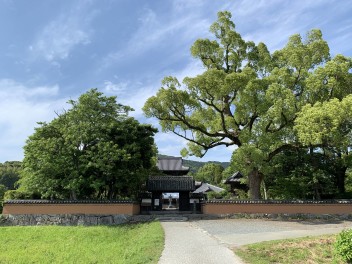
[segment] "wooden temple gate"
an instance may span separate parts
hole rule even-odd
[[[162,210],[163,199],[162,194],[165,193],[179,193],[179,211],[187,211],[191,210],[190,203],[190,193],[195,190],[195,183],[192,176],[152,176],[148,178],[147,186],[148,192],[152,192],[151,206],[152,210],[156,210],[158,211]]]
[[[152,196],[148,199],[144,199],[148,201],[149,206],[144,207],[149,211],[159,211],[163,210],[163,193],[179,193],[178,203],[178,207],[179,211],[187,211],[192,210],[190,202],[191,197],[191,193],[195,190],[195,182],[192,176],[186,176],[189,171],[189,167],[184,167],[182,164],[182,158],[170,157],[165,158],[159,158],[157,165],[160,171],[160,175],[155,175],[149,177],[146,185],[148,193]],[[141,205],[143,206],[143,199]]]

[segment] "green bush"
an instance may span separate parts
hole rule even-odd
[[[2,211],[2,203],[4,198],[5,190],[6,192],[6,187],[4,185],[0,184],[0,214]]]
[[[352,229],[348,229],[350,230],[343,230],[338,236],[335,245],[335,253],[348,263],[352,263]]]
[[[230,199],[230,198],[232,194],[226,190],[220,192],[219,193],[213,192],[208,192],[207,195],[208,199]]]
[[[33,194],[32,192],[17,190],[8,190],[10,191],[6,191],[4,196],[4,200],[11,200],[28,199],[40,199],[40,195],[38,194]]]

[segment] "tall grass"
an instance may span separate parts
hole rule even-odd
[[[323,235],[325,236],[311,237],[264,242],[241,247],[234,250],[236,254],[242,258],[246,263],[255,264],[269,264],[273,263],[296,264],[298,263],[303,264],[309,263],[310,264],[340,264],[344,263],[339,257],[334,255],[334,246],[336,239],[336,235]]]
[[[157,263],[163,249],[164,239],[164,234],[161,226],[159,222],[148,223],[110,227],[106,226],[90,227],[70,227],[48,226],[24,227],[0,227],[0,263],[109,263]]]

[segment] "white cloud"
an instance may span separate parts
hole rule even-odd
[[[289,37],[294,34],[299,33],[303,35],[309,30],[313,28],[321,28],[323,24],[330,20],[334,16],[329,16],[334,12],[324,12],[331,4],[329,0],[306,1],[303,5],[301,1],[278,0],[272,1],[268,5],[268,1],[247,0],[243,0],[233,4],[228,10],[232,12],[233,18],[232,18],[235,23],[240,34],[242,34],[244,39],[248,40],[252,40],[256,42],[263,42],[268,46],[271,51],[282,48],[287,42]]]
[[[177,0],[172,2],[173,8],[175,11],[180,12],[184,12],[190,9],[193,11],[197,10],[197,8],[199,8],[204,5],[204,2],[197,0]]]
[[[104,82],[104,91],[108,93],[124,94],[126,92],[126,88],[128,87],[129,82],[127,82],[113,83],[112,81],[108,81],[108,80]]]
[[[155,141],[158,147],[158,150],[159,154],[167,155],[172,156],[181,156],[180,151],[187,145],[187,141],[176,135],[171,132],[166,133],[164,132],[158,132],[155,137]],[[161,131],[161,129],[158,130]]]
[[[115,82],[107,80],[103,82],[102,88],[103,86],[103,92],[108,95],[112,95],[117,96],[117,102],[131,107],[136,111],[129,112],[131,113],[129,114],[137,119],[143,119],[144,115],[142,109],[142,108],[147,100],[149,98],[156,94],[158,86],[159,88],[161,84],[155,85],[144,86],[140,81],[135,82],[122,80]],[[119,77],[115,76],[113,77],[119,80]]]
[[[147,86],[143,86],[142,82],[134,82],[123,80],[116,82],[106,80],[102,86],[105,93],[109,94],[116,95],[118,102],[132,107],[135,111],[131,112],[131,116],[133,116],[136,118],[142,118],[144,114],[143,113],[142,109],[147,99],[155,95],[161,86],[161,80],[155,80],[155,82]],[[170,75],[174,76],[181,82],[186,76],[193,77],[197,75],[202,73],[204,69],[200,62],[195,60],[191,60],[189,64],[181,70],[176,72],[171,72]],[[115,79],[119,79],[116,75]]]
[[[35,87],[31,89],[27,89],[23,84],[18,83],[13,80],[9,79],[0,79],[0,99],[3,98],[7,98],[5,99],[10,100],[17,99],[26,97],[43,96],[54,96],[58,94],[59,89],[60,88],[56,85],[50,87],[42,86]],[[12,91],[10,93],[9,91],[10,87]]]
[[[202,64],[199,60],[191,60],[184,68],[177,72],[172,73],[171,75],[176,77],[180,83],[181,82],[182,82],[185,77],[195,77],[198,75],[202,74],[205,70]]]
[[[142,16],[138,18],[139,24],[139,28],[127,42],[124,49],[123,49],[109,53],[102,61],[102,66],[100,70],[102,70],[126,58],[135,57],[145,53],[151,49],[156,47],[158,44],[163,45],[172,41],[176,41],[181,44],[190,41],[190,36],[194,37],[195,40],[199,34],[203,36],[207,34],[209,28],[210,22],[203,18],[204,19],[198,18],[199,14],[193,11],[188,10],[187,14],[183,12],[181,17],[176,10],[168,10],[170,11],[168,16],[161,18],[151,9],[146,9]],[[177,40],[174,38],[177,33]]]
[[[144,115],[142,109],[144,105],[148,98],[156,94],[156,90],[155,87],[142,87],[144,88],[140,88],[132,89],[133,93],[129,93],[128,97],[122,97],[120,101],[121,101],[121,103],[132,107],[135,111],[131,112],[131,116],[132,116],[138,119],[138,118],[142,118]]]
[[[85,1],[80,2],[76,2],[70,11],[61,14],[54,20],[47,24],[38,35],[33,44],[29,46],[29,51],[36,57],[42,57],[49,61],[61,60],[66,59],[77,45],[86,45],[90,43],[91,30],[89,29],[89,25],[96,13],[95,11],[88,12],[85,7],[85,5],[90,2]]]
[[[0,82],[0,139],[0,162],[8,160],[21,160],[23,157],[23,151],[22,149],[28,136],[32,134],[39,121],[50,121],[55,115],[55,111],[63,109],[65,106],[66,99],[56,99],[60,88],[56,85],[49,87],[42,86],[40,87],[27,87],[26,85],[7,79],[1,79]]]

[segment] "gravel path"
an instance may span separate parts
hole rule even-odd
[[[219,264],[217,263],[226,264],[242,264],[243,262],[225,245],[221,244],[218,240],[213,238],[206,232],[200,228],[195,227],[191,222],[161,222],[162,225],[165,231],[165,247],[158,264]]]

